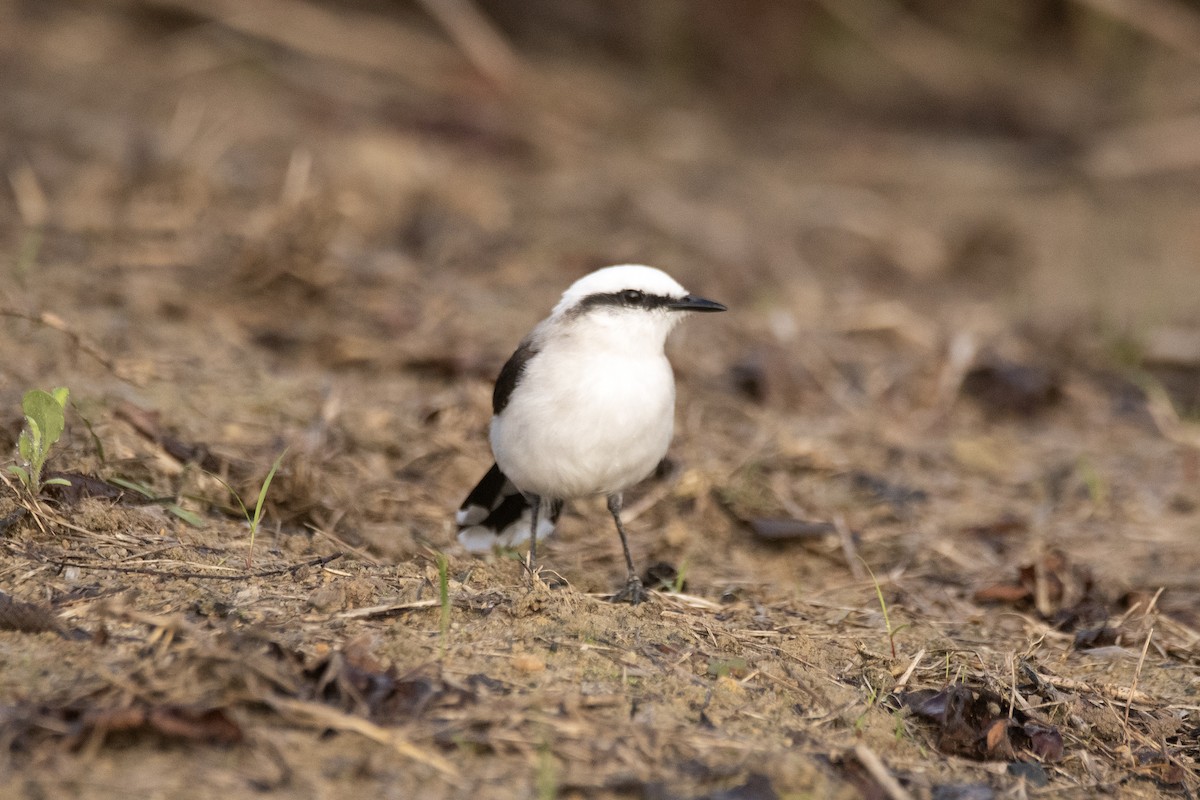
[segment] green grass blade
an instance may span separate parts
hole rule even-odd
[[[119,477],[108,478],[108,482],[137,493],[149,499],[154,499],[155,495],[149,488],[141,484]]]
[[[253,522],[252,516],[239,495],[229,483],[219,476],[214,473],[204,470],[204,472],[218,482],[230,493],[237,503],[244,517],[249,524]]]
[[[871,578],[878,601],[880,605],[890,646],[893,660],[897,657],[895,645],[895,632],[892,628],[886,601],[883,595],[880,584],[867,562],[861,556],[857,556],[859,560],[864,566]]]
[[[289,448],[285,448],[274,461],[260,488],[253,516],[250,520],[250,538],[247,559],[247,566],[252,565],[253,551],[257,532],[261,519],[266,497],[270,486]]]
[[[199,529],[205,527],[205,520],[197,514],[181,507],[175,503],[165,506],[166,511],[180,519],[191,526]]]
[[[285,448],[275,460],[262,485],[257,500],[255,510],[251,524],[252,532],[256,530],[261,519],[262,511],[267,494],[271,483],[283,460],[287,453],[289,448]]]

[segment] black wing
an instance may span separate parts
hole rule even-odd
[[[462,543],[475,552],[489,551],[497,544],[508,546],[528,540],[531,508],[529,501],[508,479],[497,465],[493,465],[460,506],[456,518]],[[553,501],[542,505],[543,515],[539,525],[539,539],[551,533],[561,514],[563,504],[559,501]],[[469,531],[470,543],[463,538],[465,531]]]
[[[493,414],[498,415],[506,408],[513,392],[519,384],[526,367],[531,358],[538,353],[538,349],[530,338],[526,338],[519,346],[503,367],[497,379],[493,394]]]

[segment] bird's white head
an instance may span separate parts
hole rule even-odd
[[[617,265],[597,270],[579,279],[567,289],[553,311],[552,317],[587,318],[595,323],[616,325],[649,324],[662,328],[664,338],[682,316],[681,312],[713,312],[726,310],[724,305],[689,294],[685,288],[663,271],[645,265]]]

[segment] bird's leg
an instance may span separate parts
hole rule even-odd
[[[627,567],[627,575],[625,587],[611,598],[615,602],[628,602],[632,605],[637,605],[645,598],[645,594],[642,583],[636,572],[627,542],[627,537],[620,516],[623,498],[621,493],[615,493],[608,496],[607,501],[608,508],[614,520],[621,542]]]
[[[538,495],[528,495],[531,508],[530,545],[526,564],[531,576],[536,575],[536,549],[539,518],[539,513],[541,505],[541,497]]]

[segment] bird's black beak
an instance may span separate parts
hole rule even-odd
[[[700,312],[719,312],[727,310],[726,306],[720,303],[689,294],[681,298],[670,301],[667,305],[670,310]]]

